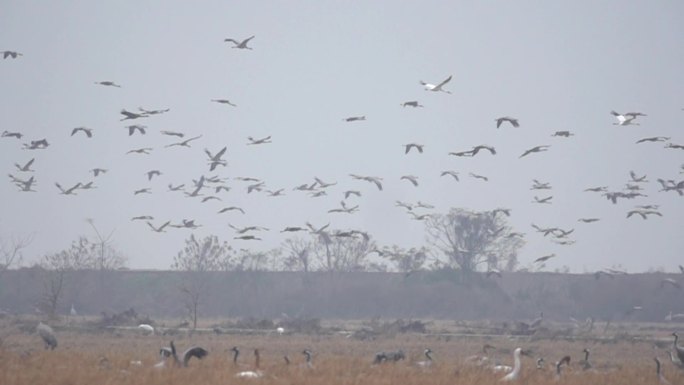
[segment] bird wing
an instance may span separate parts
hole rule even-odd
[[[226,38],[225,40],[224,38],[224,42],[232,42],[237,45],[238,45],[241,43],[239,42],[234,39],[230,38]]]
[[[451,74],[450,76],[436,86],[437,89],[441,88],[444,85],[449,82],[452,78]]]
[[[26,169],[27,169],[32,165],[35,160],[35,158],[33,158],[29,161],[28,161],[24,167]]]

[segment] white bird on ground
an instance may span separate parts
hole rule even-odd
[[[138,329],[142,331],[144,335],[154,334],[154,329],[151,325],[147,324],[140,324],[138,327]]]
[[[522,348],[516,348],[514,352],[514,366],[512,371],[501,379],[500,381],[513,381],[518,379],[520,375],[521,369],[521,360]]]
[[[452,78],[451,74],[450,76],[440,83],[436,85],[429,83],[427,83],[421,80],[420,82],[424,87],[426,91],[431,91],[435,92],[439,91],[444,92],[451,94],[451,92],[443,89],[442,87],[449,82]]]

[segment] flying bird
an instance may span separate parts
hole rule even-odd
[[[146,115],[153,115],[162,114],[167,112],[170,111],[170,108],[154,110],[148,110],[141,107],[137,107],[139,108],[137,109]]]
[[[534,263],[540,263],[545,262],[552,258],[556,256],[555,253],[554,254],[550,254],[545,256],[540,257],[536,259],[535,259]]]
[[[81,183],[80,182],[70,188],[65,190],[59,183],[55,183],[56,187],[59,189],[61,194],[64,195],[76,195],[75,192],[75,191],[81,187]]]
[[[124,115],[124,119],[120,119],[120,121],[132,119],[145,118],[149,116],[145,114],[140,114],[133,112],[128,111],[124,109],[120,110],[120,114]]]
[[[172,136],[176,136],[180,138],[182,138],[186,135],[185,134],[178,132],[162,130],[162,131],[159,132],[163,135]]]
[[[107,172],[109,170],[105,169],[99,168],[96,168],[89,170],[93,173],[94,177],[98,177],[101,174],[103,174]]]
[[[145,188],[137,190],[134,191],[134,195],[145,194],[151,194],[151,189],[149,188]]]
[[[444,176],[448,175],[453,177],[456,181],[459,181],[458,172],[457,172],[449,170],[445,171],[442,171],[440,175],[441,177]]]
[[[539,145],[541,146],[536,146],[532,148],[525,151],[519,158],[525,157],[526,156],[532,153],[539,152],[547,151],[550,146],[548,145]]]
[[[361,121],[365,121],[366,119],[366,117],[364,116],[351,116],[353,117],[348,117],[344,119],[343,120],[347,122]]]
[[[504,122],[509,122],[512,126],[516,128],[519,127],[519,123],[517,119],[509,116],[506,116],[495,119],[497,123],[496,128],[500,128],[500,127],[503,123]]]
[[[90,137],[91,139],[93,130],[89,128],[83,127],[77,127],[73,129],[72,128],[71,136],[73,136],[80,131],[81,132],[83,132],[89,139]]]
[[[152,170],[145,173],[147,175],[148,179],[148,181],[151,181],[154,176],[160,176],[162,173],[158,170]]]
[[[231,105],[229,106],[237,107],[237,105],[233,103],[229,100],[225,99],[213,99],[210,101],[222,104]]]
[[[403,107],[412,107],[416,108],[421,107],[425,107],[422,105],[418,103],[420,102],[416,101],[409,101],[399,104]]]
[[[143,125],[129,125],[131,126],[126,126],[127,130],[128,128],[129,136],[132,136],[135,132],[136,130],[140,132],[142,135],[146,134],[146,132],[145,130],[147,127]]]
[[[580,222],[587,223],[591,223],[596,222],[600,220],[599,218],[581,218],[577,220]]]
[[[556,131],[555,133],[550,136],[557,137],[567,137],[574,136],[574,134],[569,131]]]
[[[137,149],[129,150],[126,154],[136,153],[139,154],[145,154],[147,155],[154,149],[150,148],[139,148],[141,149]]]
[[[14,164],[18,171],[23,172],[34,172],[34,170],[30,169],[31,165],[34,163],[35,159],[36,158],[32,158],[32,159],[22,166],[17,163]]]
[[[190,148],[191,147],[189,144],[190,142],[198,139],[202,137],[202,135],[200,135],[185,140],[180,142],[170,144],[165,146],[166,148],[176,146],[186,147]]]
[[[400,177],[401,180],[406,180],[410,181],[416,188],[418,185],[418,177],[413,175],[405,175]]]
[[[646,116],[645,114],[632,112],[624,114],[621,114],[613,110],[611,114],[616,117],[617,121],[616,123],[613,123],[613,125],[625,126],[630,125],[639,125],[639,123],[632,122],[639,116]]]
[[[235,45],[231,48],[243,49],[247,49],[252,50],[252,48],[247,46],[247,45],[251,39],[252,40],[255,36],[254,35],[241,41],[236,40],[232,38],[226,38],[225,37],[224,42],[231,42]]]
[[[471,172],[469,175],[470,176],[474,178],[479,179],[486,181],[490,180],[485,176],[479,175]]]
[[[18,132],[10,132],[6,130],[0,135],[0,137],[13,137],[17,139],[21,139],[23,136],[24,135]]]
[[[670,140],[670,137],[658,136],[654,137],[651,137],[643,138],[635,142],[638,144],[646,142],[664,142]]]
[[[114,82],[110,81],[98,81],[100,82],[95,82],[93,83],[105,86],[108,86],[113,87],[120,88],[122,87]]]
[[[15,59],[19,56],[23,56],[23,54],[15,51],[1,51],[0,53],[2,53],[4,59],[10,58]]]
[[[232,207],[227,207],[222,209],[218,212],[219,214],[224,213],[230,211],[238,211],[242,213],[243,214],[245,214],[245,212],[242,208],[234,206],[230,206]]]
[[[250,142],[246,144],[248,145],[255,145],[268,143],[272,143],[270,139],[272,139],[271,138],[270,134],[269,136],[263,138],[257,139],[254,138],[250,136],[247,138]]]
[[[443,86],[449,82],[452,78],[452,76],[450,76],[440,83],[436,85],[429,83],[427,83],[421,80],[419,84],[423,85],[425,90],[427,91],[431,91],[435,92],[439,91],[444,92],[451,94],[451,92],[443,89]]]
[[[147,225],[154,231],[159,233],[164,232],[164,229],[172,223],[169,221],[166,222],[159,227],[155,227],[151,222],[147,221]]]
[[[377,177],[367,176],[363,176],[352,174],[348,174],[353,178],[359,180],[363,180],[372,183],[374,183],[378,189],[378,190],[382,191],[383,187],[381,183],[382,179],[383,178]]]
[[[554,196],[543,197],[545,198],[540,198],[536,196],[534,196],[534,202],[532,203],[549,204],[550,204],[553,197]]]
[[[424,145],[413,143],[409,143],[403,145],[405,148],[405,154],[408,154],[412,148],[415,148],[419,153],[423,153],[423,149]]]

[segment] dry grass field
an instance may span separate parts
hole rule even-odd
[[[664,375],[671,384],[684,384],[684,372],[672,365],[665,349],[656,349],[651,341],[602,343],[594,341],[573,342],[561,340],[497,337],[449,337],[427,334],[404,334],[361,341],[341,335],[316,336],[272,333],[258,335],[197,333],[191,336],[177,335],[173,337],[179,352],[193,345],[205,347],[211,353],[202,361],[192,360],[187,368],[168,367],[161,369],[152,367],[159,361],[159,347],[167,346],[171,337],[154,335],[144,336],[136,331],[96,333],[58,330],[59,346],[55,351],[43,351],[40,336],[19,330],[5,321],[0,329],[0,385],[67,385],[142,384],[146,385],[259,383],[268,384],[352,384],[375,385],[406,384],[496,384],[503,375],[467,364],[466,357],[479,353],[483,344],[488,343],[498,348],[489,355],[493,360],[512,366],[512,351],[517,347],[531,350],[533,357],[523,357],[523,371],[516,383],[535,385],[556,382],[562,384],[596,384],[637,385],[658,384],[653,357],[660,356]],[[393,364],[372,365],[375,352],[397,350],[406,352],[406,360]],[[262,378],[254,379],[235,378],[236,372],[254,370],[254,348],[260,349]],[[562,378],[555,380],[553,363],[564,355],[572,356],[571,366],[564,369]],[[578,365],[585,347],[592,351],[591,362],[596,369],[585,373]],[[415,363],[425,359],[422,353],[427,346],[433,351],[434,363],[426,370]],[[310,349],[314,354],[312,368],[305,367],[303,349]],[[233,345],[242,349],[237,365],[233,365],[230,349]],[[536,368],[536,357],[545,357],[547,367],[542,370]],[[283,355],[288,355],[292,363],[286,365]],[[654,336],[667,339],[665,331]]]

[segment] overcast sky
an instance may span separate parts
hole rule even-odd
[[[426,246],[424,226],[393,204],[396,200],[433,203],[442,214],[453,207],[487,210],[499,207],[512,208],[510,223],[527,238],[519,257],[523,267],[542,255],[557,253],[547,264],[549,271],[564,266],[580,273],[619,265],[632,272],[661,268],[673,272],[683,261],[684,198],[673,192],[658,192],[657,178],[683,180],[684,150],[666,149],[663,142],[635,144],[642,137],[667,136],[673,143],[684,144],[684,48],[683,3],[679,1],[480,1],[362,2],[166,1],[77,2],[4,1],[0,15],[0,50],[20,51],[24,56],[0,61],[0,130],[23,132],[24,139],[0,138],[1,237],[34,235],[25,264],[67,247],[80,235],[93,234],[85,218],[93,218],[101,232],[114,231],[114,246],[126,253],[131,268],[167,269],[191,231],[172,229],[159,235],[131,216],[154,215],[154,225],[189,218],[202,225],[196,235],[215,234],[238,248],[269,251],[287,239],[279,231],[286,226],[303,226],[306,221],[335,228],[367,230],[380,245]],[[189,185],[201,175],[227,177],[231,191],[217,194],[223,200],[205,202],[167,191],[168,183]],[[604,186],[619,192],[630,179],[629,171],[648,176],[643,198],[612,203],[599,194],[584,192],[585,187]],[[6,174],[29,178],[14,167],[35,157],[36,193],[19,193]],[[531,228],[530,224],[575,228],[573,246],[557,246]],[[271,229],[260,242],[235,240],[229,225],[261,225]],[[314,198],[292,188],[316,177],[338,184],[327,189],[327,196]],[[246,185],[234,177],[260,177],[271,191],[284,188],[286,196],[270,197],[265,192],[246,194]],[[203,149],[219,150],[226,145],[228,166],[210,174]],[[353,215],[328,214],[351,188],[364,194],[347,200],[361,209]],[[134,111],[140,106],[148,109],[171,108],[166,114],[121,122],[120,109]],[[610,110],[645,112],[638,126],[616,126]],[[461,159],[447,153],[467,150],[480,143],[495,146],[497,153]],[[92,180],[98,188],[71,196],[60,195],[54,182],[67,186]],[[626,213],[638,204],[658,204],[663,217],[626,217]],[[181,131],[188,137],[203,135],[188,147],[163,148],[178,138],[161,135],[160,130]],[[349,173],[383,177],[384,191],[349,177]],[[425,91],[419,81],[438,83],[452,74],[454,79],[443,87],[453,94]],[[46,150],[22,150],[22,143],[44,138],[51,144]],[[248,50],[234,49],[223,38],[244,39],[255,34]],[[508,115],[519,119],[520,127],[496,127],[495,118]],[[551,145],[548,151],[519,159],[520,153],[535,145]],[[533,179],[552,183],[551,192],[529,190]],[[146,124],[148,134],[128,136],[128,124]],[[93,128],[93,138],[69,134],[78,125]],[[425,144],[424,153],[404,153],[403,143]],[[248,147],[248,136],[258,138],[271,135],[272,143]],[[153,146],[151,155],[125,154],[129,149]],[[551,205],[532,203],[534,196],[554,195]],[[460,182],[439,175],[444,169],[460,172]],[[216,214],[221,208],[235,205],[247,212]],[[164,174],[148,183],[145,172],[157,168]],[[399,177],[410,174],[420,177],[418,188]],[[94,179],[88,170],[99,166],[110,171]],[[418,100],[425,108],[400,107],[401,102]],[[115,81],[121,88],[94,85],[94,81]],[[602,219],[592,225],[577,222],[582,216]],[[575,134],[569,138],[550,136],[561,129]],[[209,102],[218,98],[229,99],[236,107]],[[470,172],[488,176],[489,183],[467,176]],[[365,121],[346,123],[343,118],[364,115]],[[153,194],[133,196],[133,191],[148,187]]]

